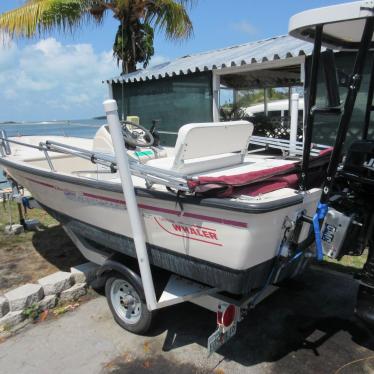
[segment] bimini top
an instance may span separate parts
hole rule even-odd
[[[305,40],[313,41],[315,33],[315,26],[319,25],[323,25],[323,33],[322,42],[324,46],[334,49],[341,49],[348,50],[357,49],[359,43],[361,39],[366,18],[374,16],[374,1],[357,1],[355,2],[346,3],[325,7],[308,10],[297,14],[291,17],[289,24],[289,34],[297,38]]]

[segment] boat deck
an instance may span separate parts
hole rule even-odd
[[[119,185],[121,182],[118,172],[112,174],[106,167],[92,163],[88,160],[69,154],[65,154],[48,152],[56,172],[84,179],[104,182]],[[205,172],[195,173],[188,176],[193,179],[205,177],[232,176],[269,169],[276,167],[295,164],[295,159],[287,159],[270,155],[256,154],[248,154],[244,159],[242,164],[212,170]],[[50,170],[48,163],[44,154],[40,150],[18,145],[12,145],[12,155],[7,157],[8,161],[13,161],[21,162],[39,169]],[[80,138],[56,136],[30,136],[13,138],[20,142],[36,146],[49,140],[67,144],[71,146],[92,150],[93,144],[93,140]],[[296,196],[299,193],[292,188],[282,188],[277,190],[255,196],[244,195],[238,194],[237,196],[229,198],[230,201],[251,202],[259,204]],[[132,176],[134,187],[146,188],[146,182],[144,178],[134,175]],[[161,184],[153,184],[151,189],[157,191],[170,193],[167,187]],[[165,148],[166,154],[169,159],[173,156],[174,148]]]

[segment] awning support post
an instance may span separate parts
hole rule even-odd
[[[145,234],[141,217],[137,203],[135,190],[133,185],[127,152],[123,138],[120,121],[118,115],[118,107],[115,100],[107,100],[103,103],[109,126],[117,163],[117,167],[119,171],[123,192],[126,204],[127,213],[129,218],[134,240],[137,258],[141,275],[142,282],[148,309],[153,310],[157,309],[157,302],[152,275],[150,265],[146,244]]]
[[[297,134],[298,126],[298,110],[299,94],[295,93],[291,95],[290,112],[290,155],[294,156],[296,151]]]
[[[213,122],[219,122],[220,120],[220,75],[218,75],[214,70],[212,73],[212,97],[212,112]]]
[[[268,92],[267,88],[264,88],[264,112],[265,116],[268,116]]]

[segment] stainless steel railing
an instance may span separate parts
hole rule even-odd
[[[2,158],[11,155],[11,149],[10,144],[14,144],[38,150],[43,153],[51,171],[56,172],[53,162],[53,158],[50,157],[50,152],[68,155],[88,160],[95,164],[109,168],[110,172],[116,173],[118,168],[115,157],[111,155],[99,152],[92,151],[62,143],[48,140],[44,142],[40,142],[38,146],[7,138],[5,130],[0,130],[0,153]],[[187,176],[171,170],[167,170],[145,165],[134,159],[130,159],[130,168],[132,175],[139,177],[144,179],[148,188],[154,184],[160,184],[181,191],[188,191],[190,190],[187,184],[188,179],[192,179]],[[281,150],[286,157],[290,148],[290,144],[289,140],[271,138],[256,136],[252,136],[250,143],[259,146],[263,146],[258,151],[270,148]],[[318,156],[322,150],[328,148],[328,146],[317,144],[313,144],[311,151],[311,156]],[[302,156],[303,146],[302,142],[296,142],[294,150],[294,154],[297,156]],[[258,150],[248,152],[252,153]]]
[[[10,144],[14,144],[38,150],[43,153],[51,171],[56,171],[53,162],[53,158],[51,158],[49,152],[69,155],[87,160],[99,165],[109,168],[112,173],[117,173],[117,164],[114,156],[100,152],[96,152],[73,146],[48,140],[44,142],[40,142],[38,146],[29,144],[8,138],[4,130],[0,134],[0,151],[1,157],[8,157],[11,153],[11,149]],[[187,184],[188,176],[175,172],[145,165],[134,159],[130,161],[130,168],[133,175],[142,178],[146,181],[147,186],[154,184],[160,184],[182,191],[190,191]]]

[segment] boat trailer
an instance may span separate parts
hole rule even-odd
[[[79,237],[68,227],[64,226],[66,232],[74,243],[87,259],[101,266],[97,274],[108,282],[108,277],[112,284],[118,282],[119,303],[125,308],[126,314],[122,320],[116,319],[119,305],[115,305],[116,295],[112,295],[112,301],[108,300],[115,319],[123,328],[136,333],[143,333],[149,328],[151,315],[153,311],[166,307],[188,301],[216,313],[217,329],[209,337],[207,346],[209,355],[214,352],[235,335],[237,328],[237,323],[243,319],[249,309],[253,308],[259,303],[279,288],[273,285],[277,280],[282,269],[282,264],[274,265],[265,286],[259,290],[248,295],[237,297],[222,292],[218,289],[172,274],[157,298],[156,291],[159,286],[153,276],[147,250],[145,235],[132,180],[132,164],[128,156],[127,150],[122,138],[121,125],[118,114],[116,101],[107,99],[104,103],[116,158],[115,167],[119,172],[124,196],[133,234],[137,260],[135,266],[128,265],[125,258],[116,255],[108,257],[106,253],[93,246],[84,239]],[[310,259],[312,253],[306,253],[294,271],[293,277],[303,271]],[[147,313],[141,312],[141,303],[148,309]],[[55,144],[53,146],[58,148],[63,145]],[[122,279],[117,278],[118,273]],[[113,159],[109,160],[114,164]]]
[[[217,329],[209,336],[207,343],[208,356],[221,347],[236,334],[238,324],[247,316],[248,312],[280,288],[273,284],[277,279],[281,270],[281,266],[269,276],[267,284],[261,289],[248,295],[237,298],[222,292],[218,289],[188,279],[175,274],[171,274],[166,284],[162,289],[159,298],[156,298],[155,289],[159,288],[157,277],[152,277],[150,265],[144,266],[144,257],[138,257],[139,268],[142,263],[142,269],[148,273],[146,283],[143,277],[139,278],[137,266],[124,256],[118,256],[109,257],[106,253],[95,247],[82,238],[78,237],[69,227],[63,226],[64,230],[84,256],[92,262],[101,265],[97,273],[99,283],[103,283],[114,274],[118,274],[129,282],[128,287],[137,284],[141,286],[140,291],[131,290],[133,297],[137,292],[151,312],[160,309],[185,302],[191,302],[216,314]],[[292,276],[302,273],[308,264],[312,254],[300,261]],[[143,332],[131,328],[131,318],[134,313],[130,305],[133,300],[128,300],[129,304],[128,308],[128,326],[119,325],[132,332],[137,333]],[[151,295],[147,299],[146,289]],[[136,304],[135,300],[133,307],[135,310]],[[146,253],[146,262],[149,257]]]

